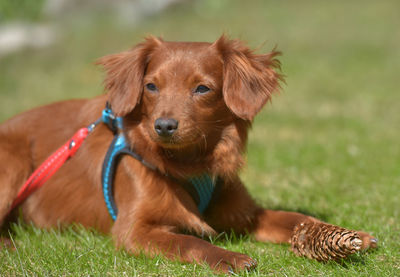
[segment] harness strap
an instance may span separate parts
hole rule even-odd
[[[126,154],[136,159],[146,166],[153,170],[158,170],[154,166],[148,163],[138,154],[130,149],[130,148],[123,133],[116,134],[109,147],[104,160],[102,170],[102,186],[104,199],[109,213],[112,219],[115,221],[118,214],[118,209],[115,202],[113,194],[113,183],[114,181],[116,168],[122,155]],[[212,198],[216,182],[215,180],[211,178],[207,173],[203,175],[189,178],[187,182],[179,182],[191,196],[197,204],[200,214],[204,212],[208,206]]]
[[[191,196],[194,198],[198,205],[198,210],[199,208],[200,213],[204,213],[204,212],[208,206],[212,198],[216,184],[216,180],[212,178],[207,174],[203,174],[203,175],[190,178],[189,180],[190,184],[194,187],[198,196],[198,202],[194,196],[192,192]]]
[[[118,212],[118,211],[113,195],[113,183],[115,175],[116,168],[118,164],[120,156],[123,154],[127,154],[137,159],[139,159],[138,155],[130,150],[126,142],[124,134],[119,134],[114,137],[107,152],[103,163],[102,172],[102,184],[104,199],[108,210],[111,217],[115,222]]]
[[[115,117],[108,103],[102,113],[102,117],[87,127],[79,129],[66,143],[45,160],[31,175],[18,192],[17,197],[11,205],[10,211],[21,203],[32,193],[46,182],[50,177],[54,175],[61,166],[70,158],[75,154],[86,138],[100,122],[106,124],[115,135],[107,151],[102,168],[102,189],[106,205],[111,217],[115,221],[117,217],[118,211],[113,195],[113,183],[115,175],[115,171],[121,155],[126,154],[131,156],[136,159],[149,168],[156,171],[159,169],[147,162],[138,154],[131,149],[123,133],[123,121],[121,117]],[[207,173],[203,175],[192,177],[185,181],[179,181],[184,188],[192,197],[197,204],[200,214],[204,212],[208,206],[214,193],[214,190],[218,184],[217,178],[212,178]]]

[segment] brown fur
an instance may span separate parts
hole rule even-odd
[[[225,272],[231,269],[240,270],[254,266],[256,262],[246,255],[224,250],[198,237],[214,235],[219,232],[233,230],[238,233],[250,232],[258,240],[280,243],[289,242],[294,226],[300,222],[316,219],[298,213],[264,210],[255,203],[238,177],[238,171],[244,165],[243,154],[251,121],[278,88],[281,77],[276,70],[279,66],[276,52],[258,55],[238,40],[230,40],[223,36],[214,43],[198,43],[168,42],[152,37],[128,51],[104,57],[98,61],[106,70],[105,87],[108,93],[93,99],[64,101],[32,110],[16,116],[0,126],[0,220],[3,221],[18,190],[34,169],[80,128],[89,124],[99,117],[106,101],[110,102],[115,113],[124,118],[125,131],[132,148],[147,161],[157,167],[159,172],[150,169],[131,157],[123,157],[117,169],[114,193],[119,212],[117,220],[113,223],[106,209],[101,190],[101,165],[113,135],[106,126],[100,125],[87,139],[74,157],[70,160],[41,188],[32,194],[21,206],[25,220],[45,228],[76,222],[112,235],[117,247],[122,247],[134,254],[144,250],[149,256],[162,252],[169,258],[187,262],[207,262],[211,267]],[[176,180],[206,172],[223,180],[220,192],[202,216],[197,209],[195,202]],[[159,117],[174,118],[179,121],[178,129],[168,141],[159,137],[154,129],[154,122]],[[204,94],[197,94],[193,91],[200,85],[205,85],[212,90]],[[144,86],[149,83],[155,83],[159,92],[151,92]],[[362,233],[365,247],[369,246],[370,235]],[[167,173],[175,178],[167,177],[161,173]]]

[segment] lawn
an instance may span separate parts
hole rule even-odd
[[[242,177],[251,193],[264,207],[305,212],[337,225],[370,232],[379,239],[379,248],[369,253],[357,255],[342,263],[322,263],[297,257],[288,250],[288,246],[258,243],[251,238],[225,235],[214,243],[228,249],[245,253],[258,260],[259,266],[254,272],[240,274],[244,276],[400,276],[400,72],[400,1],[301,1],[272,1],[208,0],[179,4],[158,15],[151,16],[133,27],[103,15],[71,21],[65,20],[59,23],[65,31],[56,45],[42,50],[28,50],[0,59],[0,121],[22,111],[43,104],[63,99],[89,97],[102,93],[101,81],[103,74],[93,63],[98,57],[126,49],[138,42],[147,34],[162,36],[167,40],[213,41],[224,32],[235,38],[243,39],[261,52],[277,47],[283,54],[281,60],[286,82],[281,90],[257,117],[250,133],[246,168],[242,171]],[[62,231],[45,231],[23,224],[12,226],[11,234],[17,251],[0,250],[0,275],[79,276],[209,276],[213,274],[209,267],[171,262],[161,257],[149,259],[143,256],[133,257],[122,251],[115,251],[109,237],[77,227]]]

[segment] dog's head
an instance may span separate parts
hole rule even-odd
[[[109,93],[109,101],[116,115],[125,116],[135,110],[140,109],[142,128],[153,141],[165,148],[181,148],[191,144],[195,144],[202,140],[207,140],[211,133],[217,133],[225,126],[236,120],[251,121],[278,88],[280,76],[275,70],[280,64],[274,57],[280,53],[276,52],[261,55],[255,54],[239,40],[230,40],[223,36],[213,43],[183,42],[167,42],[157,38],[150,37],[130,50],[125,52],[104,57],[98,61],[106,70],[105,86]]]

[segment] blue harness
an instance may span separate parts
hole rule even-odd
[[[102,188],[105,202],[110,215],[115,222],[118,212],[118,210],[113,195],[113,183],[115,175],[115,171],[118,164],[119,159],[121,155],[129,155],[141,162],[142,164],[151,169],[157,171],[156,167],[148,163],[138,154],[130,148],[123,133],[123,121],[121,117],[117,117],[116,118],[108,104],[103,111],[101,121],[106,124],[115,135],[109,147],[104,160],[102,170]],[[216,179],[212,178],[207,174],[203,174],[203,175],[192,177],[185,182],[179,182],[192,197],[197,204],[198,210],[202,213],[206,210],[213,196],[214,190],[218,183]]]

